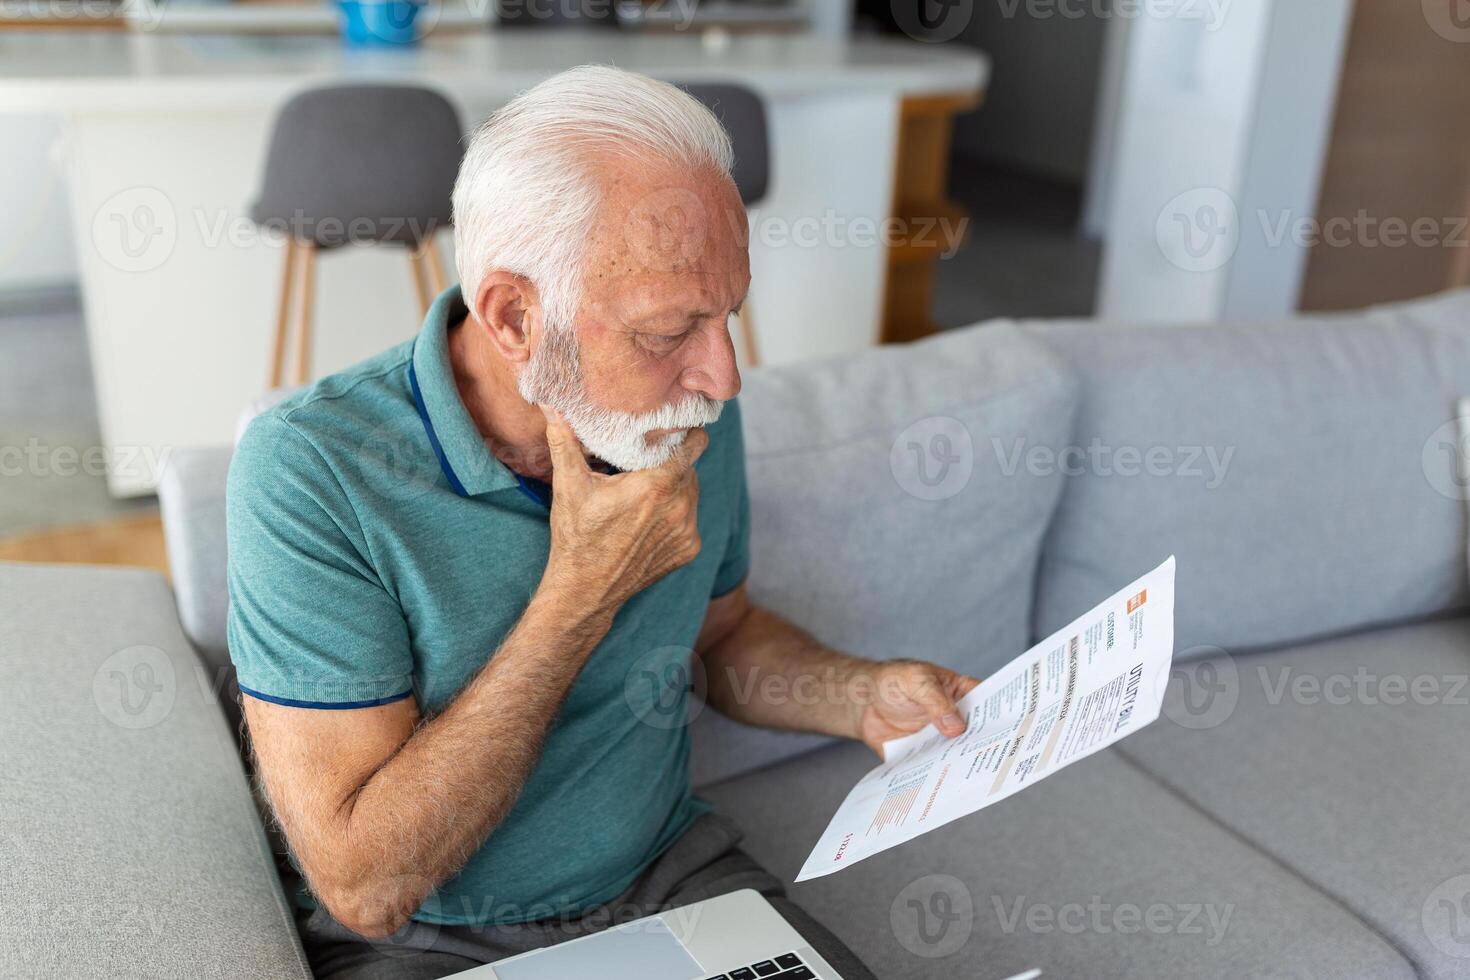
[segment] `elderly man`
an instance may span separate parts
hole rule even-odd
[[[459,286],[439,297],[415,339],[294,395],[250,424],[232,465],[229,490],[230,640],[259,777],[305,883],[300,895],[302,936],[318,977],[438,977],[658,910],[753,886],[848,980],[872,976],[828,931],[785,898],[779,882],[738,849],[739,831],[690,792],[688,731],[664,710],[683,718],[688,681],[658,691],[644,678],[683,677],[691,657],[702,658],[712,707],[751,724],[853,737],[873,746],[933,722],[949,735],[964,729],[953,702],[975,683],[936,666],[906,661],[866,662],[830,649],[747,600],[748,518],[735,356],[727,324],[749,288],[745,214],[731,177],[730,141],[712,113],[672,86],[610,68],[585,66],[550,78],[500,110],[471,139],[453,195]],[[820,682],[821,701],[761,698],[769,677]]]

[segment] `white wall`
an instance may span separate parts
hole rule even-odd
[[[1203,322],[1284,315],[1295,311],[1305,253],[1288,240],[1272,240],[1283,217],[1294,220],[1314,214],[1322,159],[1329,132],[1351,0],[1218,0],[1216,19],[1151,16],[1132,23],[1126,47],[1114,153],[1104,197],[1106,204],[1105,249],[1098,308],[1101,317],[1137,320]]]
[[[2,116],[0,124],[0,214],[0,291],[74,284],[78,276],[57,144],[61,135],[60,120],[42,116]]]

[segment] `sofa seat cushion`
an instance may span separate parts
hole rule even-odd
[[[953,331],[919,343],[886,347],[824,362],[751,371],[742,394],[751,513],[751,597],[837,647],[872,658],[919,657],[982,675],[1028,647],[1034,576],[1043,537],[1062,487],[1062,475],[1009,467],[994,445],[1057,451],[1071,434],[1076,382],[1054,354],[1009,323]],[[708,710],[694,721],[693,766],[696,783],[710,782],[826,743],[815,736],[763,732],[737,726]]]
[[[179,628],[170,588],[157,574],[131,570],[3,563],[0,567],[0,858],[0,977],[135,978],[310,978],[233,738],[215,698],[217,675],[203,668]]]
[[[1187,799],[1356,912],[1410,957],[1423,977],[1470,977],[1470,694],[1470,619],[1462,618],[1368,632],[1276,652],[1217,658],[1178,667],[1160,721],[1122,744],[1120,750]]]
[[[1239,978],[1243,977],[1386,978],[1415,976],[1405,958],[1348,911],[1204,815],[1110,749],[1020,794],[832,875],[789,887],[791,895],[861,955],[879,977],[907,980],[948,980],[955,977],[1001,978],[1037,966],[1050,978]],[[844,744],[708,788],[703,795],[745,827],[747,851],[790,881],[845,793],[875,759],[865,748]]]

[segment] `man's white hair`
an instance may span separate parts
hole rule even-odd
[[[584,65],[556,74],[519,95],[484,122],[471,137],[452,194],[457,269],[465,298],[470,305],[485,273],[500,268],[528,278],[538,289],[550,329],[570,329],[579,303],[585,246],[601,200],[597,163],[609,152],[691,169],[711,168],[729,177],[734,161],[729,136],[709,108],[673,85],[606,65]]]

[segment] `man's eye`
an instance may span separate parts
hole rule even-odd
[[[676,348],[686,335],[685,332],[673,335],[645,334],[644,339],[645,344],[654,350],[667,351]]]

